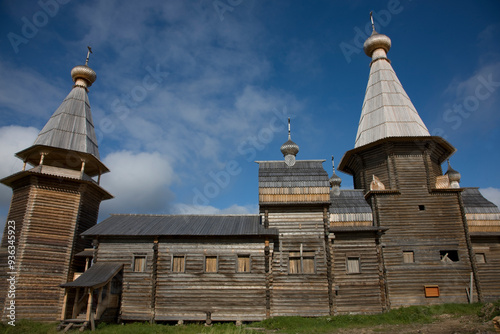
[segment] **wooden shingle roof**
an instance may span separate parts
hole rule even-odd
[[[478,188],[474,188],[465,188],[462,193],[462,197],[464,205],[465,212],[468,214],[485,213],[500,214],[500,209],[496,205],[485,198],[481,193]]]
[[[259,164],[259,188],[280,188],[303,187],[329,187],[328,173],[324,169],[322,163],[326,160],[297,160],[293,166],[289,166],[283,161],[257,161]]]
[[[261,223],[261,219],[259,215],[151,215],[129,214],[116,214],[98,224],[83,233],[82,236],[273,236],[278,234],[277,230],[273,229],[266,229]]]
[[[340,213],[344,214],[355,213],[372,213],[372,209],[365,199],[363,190],[354,189],[354,190],[347,189],[343,189],[338,196],[331,194],[330,199],[331,197],[330,213]]]

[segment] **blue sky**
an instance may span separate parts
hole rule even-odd
[[[65,0],[14,1],[0,2],[0,141],[0,177],[19,171],[22,165],[12,154],[31,145],[40,130],[71,89],[70,68],[85,62],[87,44],[94,49],[89,64],[97,73],[97,80],[90,88],[89,96],[102,160],[112,171],[102,177],[102,185],[116,197],[101,204],[101,220],[111,213],[256,213],[258,209],[257,166],[254,160],[282,160],[279,148],[287,139],[286,119],[292,117],[292,139],[301,147],[297,159],[325,159],[324,167],[331,174],[330,156],[335,155],[337,163],[345,152],[353,148],[371,61],[360,48],[369,31],[369,12],[374,11],[377,30],[391,37],[392,47],[388,55],[399,78],[431,134],[443,136],[459,150],[451,159],[452,166],[462,174],[461,185],[479,187],[490,200],[500,205],[500,184],[498,144],[500,140],[500,2],[494,1],[305,1],[210,0],[85,1]],[[0,217],[5,221],[12,190],[2,185],[0,189]],[[352,188],[352,176],[338,172],[344,188]]]

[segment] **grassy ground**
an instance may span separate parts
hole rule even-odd
[[[329,317],[310,318],[292,317],[278,317],[238,327],[231,323],[217,324],[207,327],[201,324],[190,324],[179,326],[171,326],[159,324],[137,323],[123,325],[105,324],[99,324],[96,332],[100,334],[148,334],[157,333],[202,334],[220,334],[287,333],[307,334],[334,333],[338,332],[345,333],[369,330],[369,332],[394,332],[411,333],[414,328],[416,332],[422,332],[419,326],[438,322],[441,333],[446,333],[446,321],[455,319],[453,323],[455,327],[463,328],[456,319],[461,319],[471,328],[476,329],[474,322],[488,330],[494,330],[489,324],[493,317],[500,314],[500,300],[494,304],[485,305],[480,303],[472,304],[449,304],[430,306],[419,306],[396,309],[383,314],[373,315],[345,315]],[[17,334],[26,333],[35,334],[56,333],[57,324],[44,324],[22,320],[18,320],[15,327],[5,324],[0,324],[0,333]],[[450,328],[450,333],[457,330]],[[78,333],[76,330],[69,333]],[[432,333],[431,329],[426,332]]]

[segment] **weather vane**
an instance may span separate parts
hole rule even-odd
[[[371,10],[370,14],[370,18],[373,31],[375,31],[373,16],[373,12]]]
[[[87,45],[88,51],[86,59],[85,66],[89,65],[88,64],[89,59],[90,55],[92,52],[91,48],[92,47],[88,46]]]

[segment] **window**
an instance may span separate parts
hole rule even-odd
[[[425,205],[419,205],[419,209],[420,211],[424,211],[425,209]]]
[[[185,271],[185,256],[181,255],[182,256],[178,256],[174,255],[172,259],[172,272],[177,272],[181,273]]]
[[[360,273],[360,258],[358,257],[348,257],[347,260],[347,273],[351,274],[356,273]]]
[[[315,273],[315,252],[289,252],[289,273],[292,274],[311,273]]]
[[[476,261],[478,264],[482,263],[486,263],[485,253],[476,253]]]
[[[217,256],[206,256],[205,259],[205,272],[217,272],[217,264],[218,266]]]
[[[238,255],[237,260],[237,272],[250,272],[250,256],[248,255]]]
[[[424,286],[425,296],[427,298],[436,298],[440,296],[439,287],[438,285],[426,285]]]
[[[146,268],[146,256],[144,255],[134,255],[133,260],[133,271],[136,272],[144,272]]]
[[[458,262],[459,260],[458,252],[455,250],[441,250],[440,253],[440,258],[442,262],[446,262],[449,263],[454,262]]]
[[[406,263],[414,263],[414,252],[412,251],[403,251],[403,262]]]

